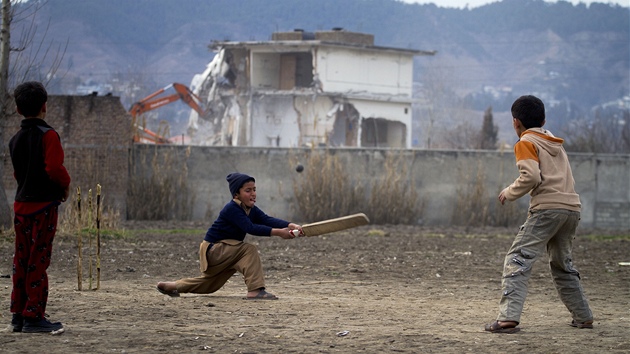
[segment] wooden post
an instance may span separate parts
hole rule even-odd
[[[82,234],[81,213],[81,192],[80,187],[77,187],[77,218],[78,240],[78,255],[77,270],[78,290],[81,291],[82,289],[82,246],[83,248],[82,241],[82,237],[81,232]]]
[[[92,189],[88,189],[88,226],[89,248],[89,289],[92,289],[93,271],[92,250],[93,251],[91,230],[92,226],[92,214],[93,210],[92,199]]]
[[[100,289],[100,274],[101,268],[100,245],[100,232],[101,210],[101,185],[97,183],[97,190],[96,213],[96,227],[97,231],[96,252],[96,263],[97,275],[96,290]]]

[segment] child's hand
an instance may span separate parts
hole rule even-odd
[[[281,229],[279,230],[283,231],[277,236],[279,236],[286,240],[291,240],[289,239],[295,238],[295,236],[288,227],[287,228]]]
[[[69,186],[64,189],[64,194],[61,200],[61,202],[65,202],[68,198],[69,194]]]
[[[499,194],[498,198],[501,204],[504,205],[505,202],[507,198],[506,197],[504,194],[504,191],[503,191]]]
[[[292,230],[297,230],[297,235],[295,231],[293,233],[294,235],[299,237],[300,236],[304,236],[304,234],[301,226],[293,223],[290,223],[288,226],[289,229]]]
[[[292,239],[296,237],[291,231],[289,228],[275,229],[274,227],[271,234],[275,236],[278,236],[284,239]]]

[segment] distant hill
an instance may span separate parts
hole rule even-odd
[[[435,57],[420,57],[416,59],[415,81],[421,85],[427,76],[437,77],[458,96],[467,99],[471,108],[483,110],[487,105],[505,105],[513,95],[535,92],[549,100],[570,102],[583,109],[619,98],[630,93],[630,8],[599,3],[574,5],[564,1],[549,3],[539,0],[505,0],[473,9],[440,8],[434,5],[408,4],[392,0],[121,0],[96,1],[76,0],[50,0],[36,15],[39,36],[50,20],[46,38],[57,43],[70,42],[60,71],[64,76],[50,86],[59,93],[72,93],[78,85],[90,82],[96,87],[111,88],[127,105],[172,82],[189,84],[194,74],[202,72],[213,56],[208,47],[212,40],[269,40],[273,31],[286,31],[299,28],[311,31],[336,27],[374,34],[376,45],[438,51]],[[120,88],[123,81],[133,81],[139,89],[125,92]],[[13,41],[17,40],[20,28],[14,28]],[[29,2],[15,6],[28,6]]]

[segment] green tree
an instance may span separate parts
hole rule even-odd
[[[498,127],[494,124],[493,120],[492,107],[490,106],[485,110],[482,128],[479,137],[479,141],[478,148],[484,150],[492,150],[496,149],[498,133]]]

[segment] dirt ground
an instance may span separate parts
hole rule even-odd
[[[246,289],[239,273],[217,293],[206,295],[183,294],[180,298],[170,298],[154,290],[158,281],[198,275],[197,249],[205,231],[205,225],[174,226],[165,223],[160,225],[128,224],[125,238],[102,237],[101,290],[86,290],[88,269],[84,270],[84,291],[77,291],[77,248],[75,239],[59,236],[55,242],[52,265],[49,269],[50,293],[47,311],[52,321],[63,321],[67,331],[60,335],[0,332],[0,352],[23,353],[143,353],[147,352],[288,353],[463,353],[533,352],[540,353],[630,353],[630,267],[618,264],[630,261],[630,235],[578,235],[574,245],[574,263],[579,270],[595,316],[595,328],[591,330],[570,328],[571,317],[557,296],[544,259],[535,265],[519,334],[491,334],[483,331],[483,325],[496,318],[503,258],[516,230],[496,229],[473,230],[443,229],[402,226],[367,226],[324,236],[288,240],[247,236],[247,241],[257,245],[261,254],[269,291],[280,297],[277,301],[244,301]],[[12,236],[5,233],[0,240],[0,310],[2,326],[9,323],[10,277],[13,246]]]

